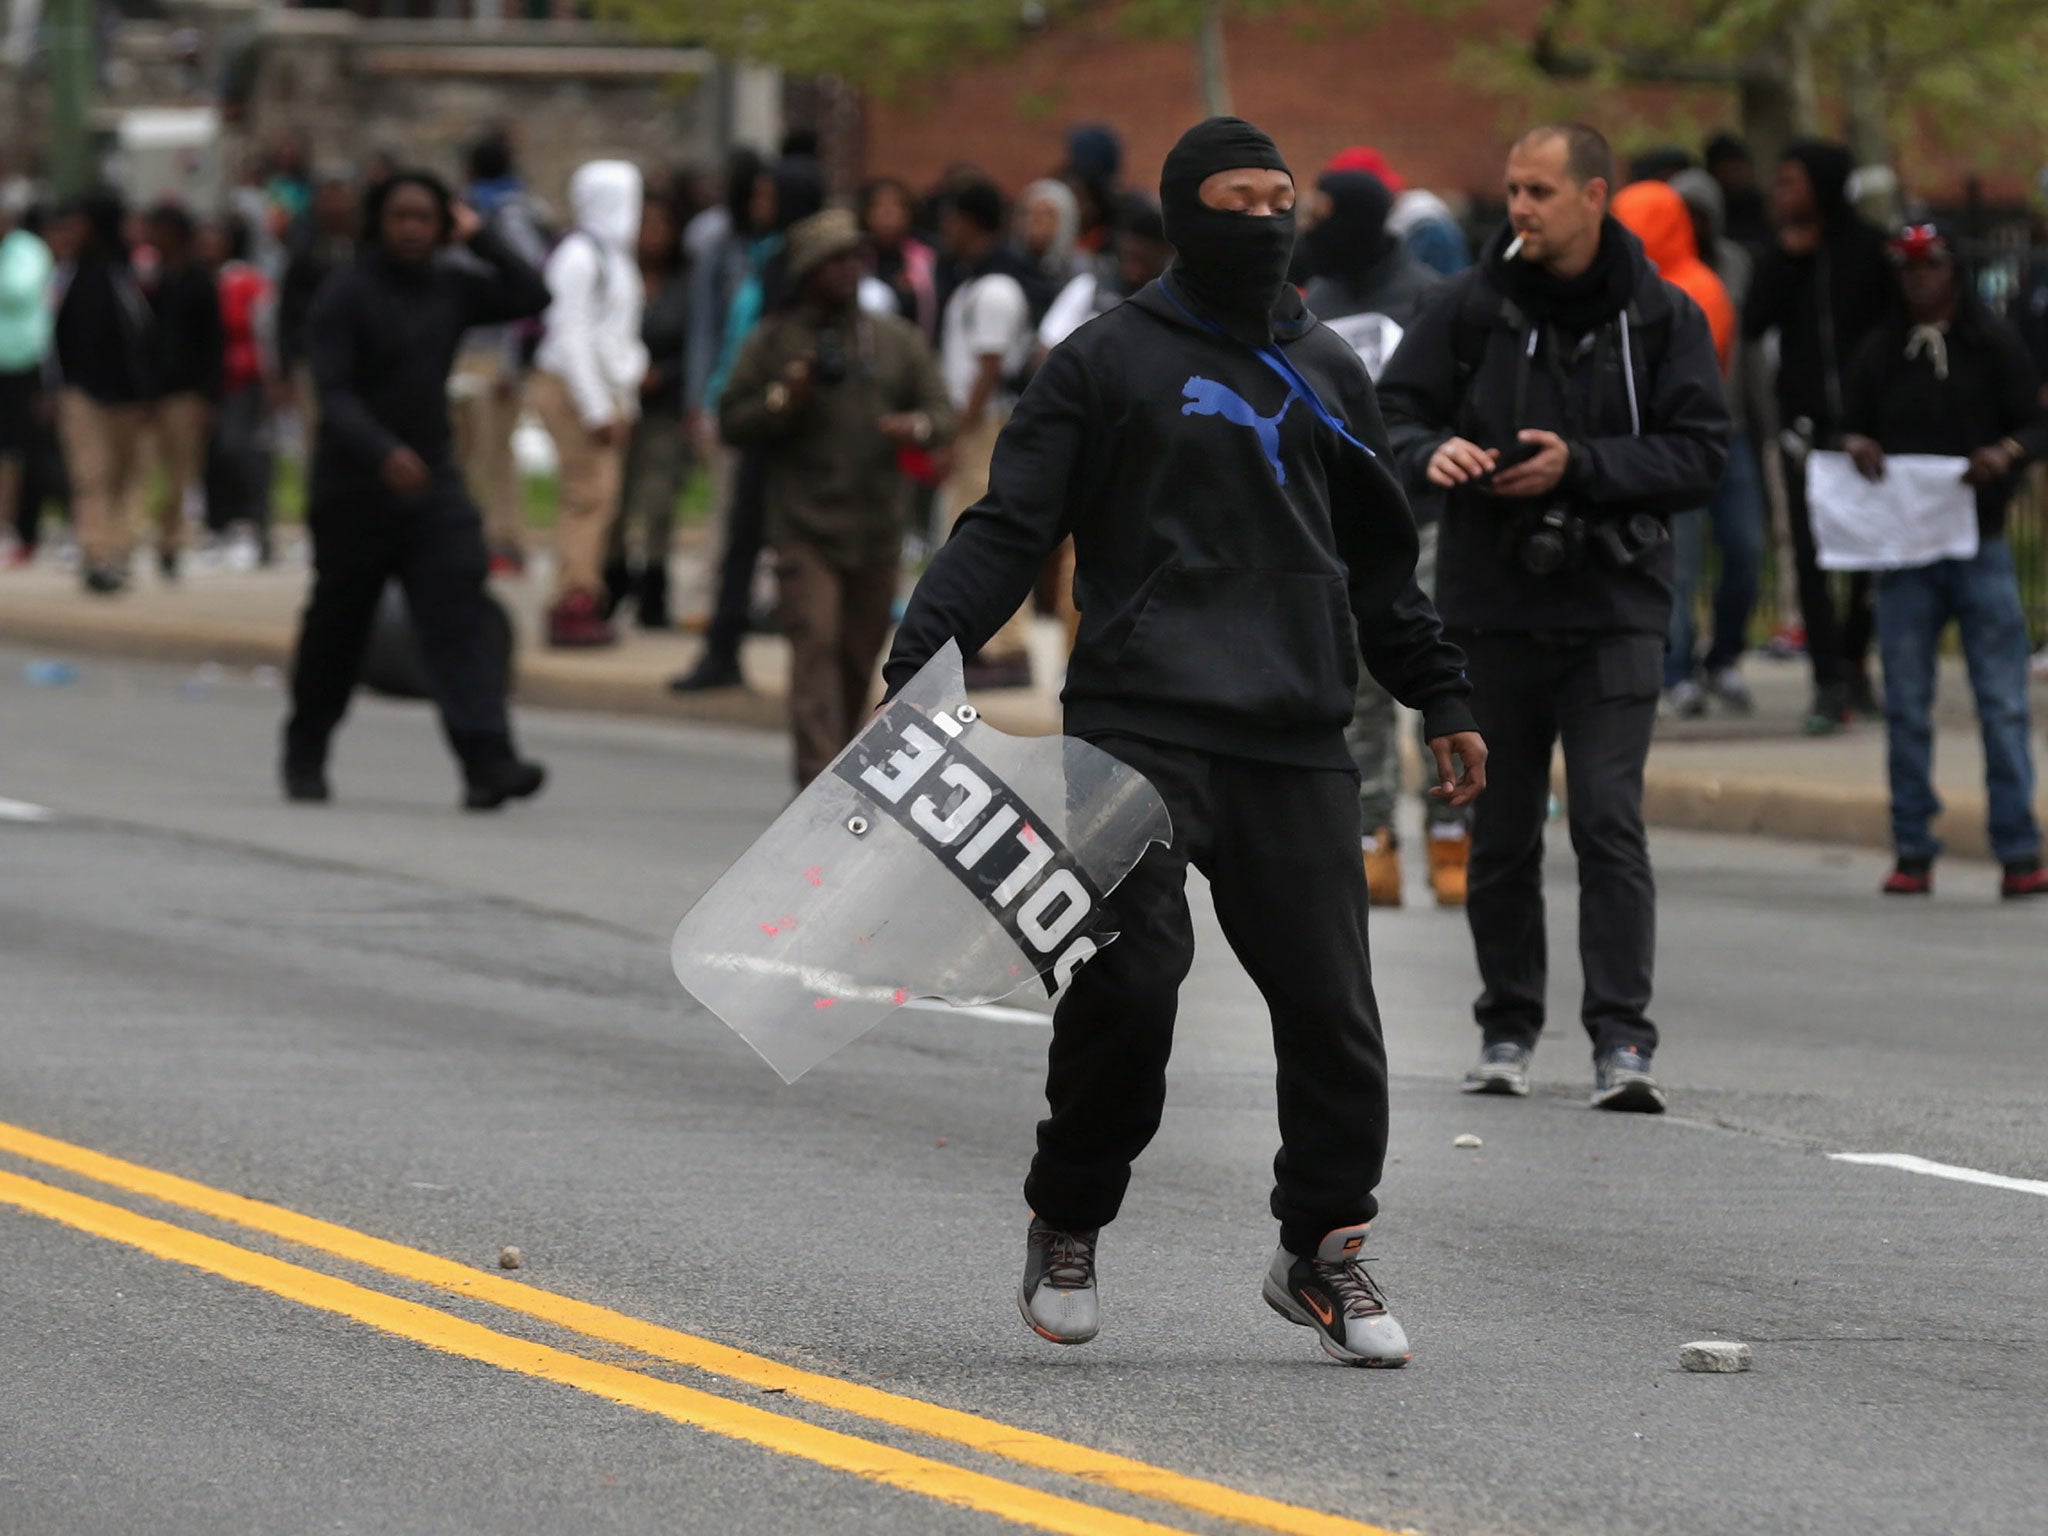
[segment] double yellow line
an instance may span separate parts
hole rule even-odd
[[[1261,1497],[984,1418],[788,1365],[270,1205],[0,1122],[0,1152],[331,1255],[370,1270],[488,1303],[606,1344],[1043,1471],[1286,1536],[1391,1536],[1384,1529]],[[951,1504],[1065,1536],[1136,1536],[1178,1529],[996,1477],[534,1342],[19,1174],[0,1170],[0,1203],[172,1261],[223,1277],[436,1349],[576,1389],[716,1434]]]

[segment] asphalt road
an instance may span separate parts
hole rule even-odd
[[[2000,908],[1990,868],[1955,864],[1931,907],[1881,904],[1875,857],[1749,840],[1660,837],[1664,1121],[1588,1114],[1566,861],[1553,865],[1556,1033],[1537,1055],[1538,1095],[1524,1104],[1461,1098],[1473,981],[1462,922],[1426,908],[1374,916],[1394,1070],[1395,1140],[1374,1252],[1418,1355],[1402,1373],[1344,1372],[1260,1304],[1273,1086],[1264,1015],[1205,914],[1164,1128],[1102,1248],[1106,1332],[1085,1350],[1053,1350],[1021,1327],[1013,1303],[1046,1030],[1029,1020],[908,1012],[788,1088],[670,978],[666,942],[682,912],[780,807],[785,747],[772,737],[532,714],[526,738],[557,772],[547,797],[496,819],[458,815],[453,775],[424,709],[366,703],[341,742],[333,807],[286,808],[272,789],[276,685],[89,660],[74,687],[27,688],[20,653],[0,651],[0,797],[50,808],[53,821],[0,826],[0,1533],[583,1530],[721,1532],[1317,1529],[1266,1504],[1222,1520],[1215,1484],[1368,1525],[1428,1532],[2039,1532],[2048,1491],[2043,1270],[2048,1204],[2038,1193],[1831,1161],[1827,1152],[1904,1153],[2016,1180],[2048,1180],[2048,913]],[[1726,1378],[1681,1373],[1679,1345],[1712,1336],[1751,1342],[1757,1369]],[[1103,1471],[1073,1446],[1130,1458]],[[272,1207],[334,1224],[308,1234]]]

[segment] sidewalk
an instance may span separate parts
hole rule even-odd
[[[1652,825],[1682,829],[1766,835],[1881,848],[1889,844],[1882,725],[1868,722],[1835,737],[1812,741],[1798,731],[1809,689],[1804,664],[1752,657],[1745,665],[1759,708],[1747,719],[1724,716],[1662,725],[1647,775],[1646,810]],[[308,578],[302,551],[290,551],[272,571],[193,570],[171,587],[138,560],[136,585],[118,599],[89,598],[80,592],[74,573],[47,559],[22,571],[0,572],[0,639],[62,651],[203,664],[286,667]],[[695,634],[626,632],[622,645],[605,651],[553,652],[535,643],[548,587],[544,571],[493,584],[518,625],[517,695],[523,704],[781,729],[784,721],[788,649],[777,637],[750,637],[741,660],[749,687],[680,699],[666,690],[666,680],[694,664],[703,644]],[[1953,854],[1988,858],[1981,752],[1960,667],[1952,662],[1944,673],[1936,758],[1938,787],[1949,809],[1939,829]],[[975,696],[989,722],[1013,734],[1042,734],[1058,729],[1059,631],[1047,622],[1037,632],[1039,687]],[[692,616],[705,607],[708,532],[690,528],[674,563],[675,612]],[[2036,689],[2036,720],[2048,719],[2048,690]]]

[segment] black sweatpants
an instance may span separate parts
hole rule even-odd
[[[1544,835],[1554,749],[1562,742],[1567,784],[1568,822],[1580,878],[1580,950],[1585,982],[1581,1016],[1596,1053],[1625,1046],[1653,1053],[1658,1033],[1647,1017],[1654,974],[1656,896],[1643,817],[1643,781],[1661,683],[1665,636],[1634,633],[1563,635],[1465,633],[1454,637],[1467,654],[1473,711],[1488,748],[1488,789],[1475,803],[1469,854],[1467,911],[1483,987],[1474,1011],[1485,1041],[1534,1045],[1545,1022],[1548,962],[1543,886]]]
[[[402,501],[383,493],[354,496],[315,493],[309,519],[313,544],[314,586],[302,623],[293,672],[293,712],[286,729],[285,756],[290,766],[308,770],[325,764],[330,736],[346,712],[377,605],[386,583],[395,577],[402,584],[447,738],[466,767],[485,766],[512,755],[504,664],[492,636],[486,591],[487,559],[481,518],[454,469],[445,467],[426,496]]]
[[[1386,1057],[1371,977],[1356,773],[1272,765],[1120,737],[1098,737],[1094,743],[1147,776],[1163,796],[1173,821],[1173,847],[1152,847],[1108,902],[1103,925],[1120,936],[1077,971],[1056,1011],[1047,1086],[1050,1115],[1038,1126],[1038,1148],[1024,1192],[1034,1212],[1055,1227],[1085,1231],[1111,1222],[1119,1210],[1134,1162],[1160,1126],[1179,989],[1192,964],[1195,943],[1184,884],[1190,863],[1208,877],[1224,935],[1269,1005],[1278,1069],[1279,1151],[1271,1207],[1290,1252],[1311,1252],[1330,1230],[1373,1218],[1388,1135]]]
[[[1874,631],[1874,587],[1869,573],[1853,573],[1846,579],[1846,608],[1837,610],[1830,574],[1820,568],[1807,497],[1804,458],[1782,454],[1799,601],[1808,655],[1816,692],[1845,690],[1853,677],[1866,672]]]

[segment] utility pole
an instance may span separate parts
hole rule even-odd
[[[60,198],[73,198],[88,190],[96,178],[90,117],[96,79],[94,0],[51,0],[49,23],[52,112],[52,172],[54,189]]]
[[[1205,0],[1197,40],[1198,76],[1204,114],[1211,116],[1231,114],[1232,108],[1228,77],[1223,0]]]

